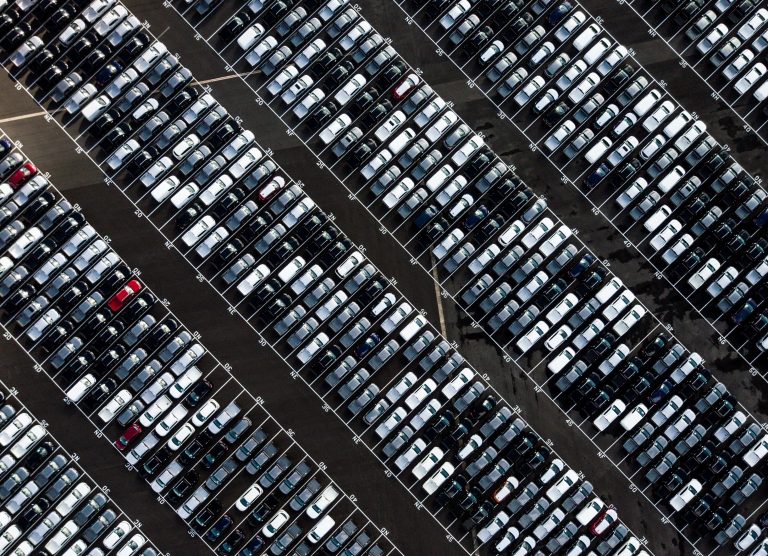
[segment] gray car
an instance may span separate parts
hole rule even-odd
[[[84,504],[82,508],[78,510],[73,519],[80,528],[90,521],[92,517],[102,509],[108,501],[105,495],[101,493],[97,493],[94,497]]]
[[[348,540],[351,536],[355,534],[359,528],[354,522],[350,520],[345,523],[327,542],[325,545],[325,549],[329,552],[334,553],[338,551]]]
[[[138,342],[142,336],[152,328],[156,324],[157,320],[151,315],[146,315],[127,331],[122,338],[123,343],[130,347]]]
[[[72,484],[77,480],[81,473],[76,468],[67,468],[61,475],[45,492],[45,497],[51,502],[53,502],[59,498],[63,493],[67,491]]]
[[[83,343],[78,336],[73,337],[52,356],[49,362],[53,367],[57,369],[61,368],[68,359],[82,347]]]
[[[113,510],[107,509],[83,532],[83,539],[88,543],[90,543],[97,539],[115,520],[117,516]]]
[[[270,551],[273,555],[278,556],[282,554],[302,533],[302,529],[297,524],[293,524],[288,528],[286,532],[277,539],[270,547]]]
[[[55,456],[39,471],[33,479],[37,486],[41,488],[48,484],[52,478],[54,476],[67,464],[67,458],[60,454]]]
[[[270,487],[278,481],[279,479],[287,470],[293,464],[291,460],[288,456],[283,456],[278,459],[278,461],[260,478],[259,483],[262,487],[266,488]]]
[[[380,391],[379,387],[375,384],[370,384],[349,404],[347,408],[353,415],[357,415],[361,411],[370,403],[373,401]]]
[[[231,285],[247,270],[255,264],[255,258],[250,254],[245,254],[229,267],[222,277],[226,284]]]
[[[123,380],[130,376],[134,371],[142,362],[147,356],[147,352],[143,348],[139,348],[126,356],[116,370],[114,374],[118,379]]]
[[[282,482],[279,487],[280,492],[286,495],[293,491],[309,474],[312,470],[312,468],[306,461],[302,461],[292,471]]]
[[[5,157],[0,163],[0,178],[5,179],[13,170],[24,162],[24,158],[19,152],[14,152]]]
[[[290,503],[290,507],[295,511],[301,511],[316,495],[321,490],[322,486],[317,480],[313,479],[295,496],[294,496]]]
[[[19,467],[13,474],[0,485],[0,500],[5,500],[29,478],[29,471],[24,467]]]
[[[259,429],[250,435],[250,437],[235,451],[235,457],[241,462],[243,462],[250,458],[256,448],[262,444],[266,440],[267,436],[263,430]]]
[[[249,474],[254,475],[258,473],[269,460],[277,454],[277,448],[273,443],[269,443],[246,465],[246,470]]]
[[[238,468],[239,464],[234,459],[230,458],[225,461],[222,464],[215,472],[211,474],[204,486],[210,491],[213,491],[219,488]]]

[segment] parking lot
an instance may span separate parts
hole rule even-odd
[[[415,275],[406,255],[388,236],[369,233],[378,227],[369,216],[348,209],[353,206],[340,184],[316,169],[315,161],[296,141],[295,130],[288,136],[262,106],[236,112],[256,135],[257,141],[274,149],[276,160],[285,166],[294,179],[299,179],[308,185],[308,192],[326,212],[333,212],[336,224],[356,242],[364,244],[367,252],[386,276],[397,277],[397,286],[408,299],[426,310],[434,325],[450,339],[457,339],[460,350],[476,368],[484,370],[504,396],[520,406],[522,414],[541,435],[554,441],[555,448],[572,467],[594,469],[593,455],[599,451],[608,460],[621,460],[621,453],[610,451],[620,444],[612,439],[598,439],[591,453],[584,450],[584,437],[572,438],[564,418],[549,397],[534,395],[531,379],[538,388],[549,386],[544,370],[547,357],[536,351],[519,359],[520,368],[513,377],[500,354],[500,349],[510,347],[506,342],[490,342],[440,294],[428,277],[419,273],[419,279],[407,280],[401,277]],[[749,411],[762,421],[761,401],[746,387],[750,378],[745,372],[723,373],[723,369],[735,361],[726,346],[712,343],[714,334],[697,334],[696,317],[686,319],[678,326],[680,301],[671,297],[646,295],[644,301],[660,319],[632,332],[632,344],[640,344],[661,331],[663,322],[675,322],[675,335],[688,347],[702,353],[708,364]],[[240,106],[236,101],[245,93],[244,85],[226,73],[217,75],[215,63],[221,64],[199,40],[196,44],[188,40],[189,32],[166,10],[139,5],[135,7],[137,15],[151,21],[153,31],[172,47],[178,46],[182,61],[188,62],[199,82],[210,85],[216,97],[225,107]],[[14,103],[0,125],[9,133],[22,139],[29,156],[57,162],[60,157],[65,176],[75,176],[82,180],[80,170],[92,171],[84,156],[92,145],[85,142],[79,163],[71,154],[74,146],[62,133],[52,131],[53,123],[46,123],[33,104],[21,100],[18,106]],[[546,171],[537,176],[527,174],[526,167],[541,164],[536,154],[510,146],[526,144],[494,118],[493,108],[480,98],[469,97],[456,105],[456,109],[473,128],[484,128],[486,139],[506,159],[514,160],[520,174],[537,192],[546,194],[555,213],[567,219],[579,212],[571,206],[566,212],[557,209],[568,206],[569,195],[553,194],[553,182],[539,190],[536,185],[546,180]],[[143,227],[147,237],[159,238],[142,220],[132,220],[126,203],[114,190],[95,185],[78,187],[58,180],[63,190],[72,189],[72,201],[78,200],[89,216],[89,206],[97,211],[95,217],[104,219],[103,231],[126,247],[117,252],[137,252],[137,246],[153,243],[141,239],[134,229]],[[214,330],[216,319],[226,319],[228,329],[234,321],[223,312],[224,304],[194,282],[194,275],[187,266],[166,256],[161,241],[139,252],[146,254],[149,265],[137,265],[152,269],[151,276],[158,270],[158,289],[169,288],[172,292],[185,291],[182,284],[202,293],[182,302],[185,310]],[[637,534],[647,536],[651,548],[661,553],[673,553],[677,540],[671,528],[650,527],[643,514],[647,501],[638,498],[638,507],[628,504],[627,482],[618,478],[618,470],[607,465],[598,472],[591,471],[586,474],[603,498],[618,505],[623,519]],[[624,256],[615,236],[607,235],[605,229],[588,217],[578,214],[568,224],[572,227],[578,226],[584,239],[598,258],[606,257],[612,264],[611,268],[640,294],[653,291],[652,280],[641,281],[644,275],[648,278],[648,266]],[[423,69],[435,69],[434,75],[427,73],[428,82],[445,91],[446,96],[456,94],[466,98],[466,89],[451,67],[428,60]],[[390,26],[403,33],[403,41],[393,40],[394,47],[405,52],[403,45],[424,40],[418,35],[407,34],[407,24],[394,25],[383,17],[389,12],[378,7],[369,15],[366,7],[365,14],[382,32]],[[137,210],[147,214],[156,228],[165,233],[171,233],[169,214],[155,210],[151,203],[142,204],[141,196],[126,187],[126,196],[138,202]],[[452,269],[447,275],[435,276],[451,296],[458,295],[464,290],[467,281],[455,282]],[[235,346],[222,326],[217,332],[221,339],[223,353],[251,350]],[[419,264],[431,270],[433,264],[424,249],[411,254]],[[276,375],[284,377],[277,384],[286,385],[288,369],[273,356]],[[396,518],[383,504],[375,510],[406,527],[406,520]],[[208,314],[217,312],[196,301],[206,297],[221,309],[215,318]],[[300,410],[280,407],[292,418],[309,421]],[[257,383],[255,390],[270,400],[270,384]],[[394,237],[407,248],[410,241],[407,235],[399,235],[395,230]],[[107,216],[107,209],[112,203],[123,208]],[[85,129],[68,127],[67,131],[77,137]],[[243,345],[253,342],[253,335],[243,333]],[[237,309],[238,297],[228,297],[224,297]],[[387,524],[396,541],[398,527]],[[245,353],[246,367],[253,364],[250,353]],[[625,274],[623,270],[634,267],[641,272]],[[16,93],[4,82],[9,98]],[[178,293],[169,293],[167,297],[175,303]],[[313,405],[321,412],[320,403],[310,396]],[[254,313],[249,311],[241,315],[249,321]],[[51,135],[60,137],[57,143],[46,139]],[[381,525],[381,520],[372,512],[373,520]],[[579,426],[583,417],[571,421]],[[46,164],[54,172],[60,172],[51,164]],[[546,410],[557,419],[546,418]],[[338,422],[329,429],[339,431]],[[681,546],[682,554],[691,550]],[[279,338],[266,336],[270,342]],[[577,251],[579,257],[588,251]],[[381,27],[375,18],[382,18]],[[318,175],[324,176],[321,186]],[[95,174],[92,181],[101,180]],[[168,21],[167,31],[162,25]],[[347,458],[336,455],[343,462]]]

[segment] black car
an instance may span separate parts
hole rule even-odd
[[[212,526],[205,536],[206,540],[211,542],[215,542],[232,526],[233,522],[232,518],[229,515],[225,514]]]
[[[184,465],[188,465],[197,460],[203,452],[205,450],[206,444],[203,439],[198,437],[193,439],[188,446],[187,446],[179,457],[179,461]]]
[[[203,458],[201,462],[203,468],[210,469],[218,463],[222,457],[226,455],[228,448],[227,444],[219,440]]]
[[[242,33],[252,18],[246,10],[237,14],[224,24],[219,33],[222,38],[227,41],[231,41]]]
[[[52,442],[46,440],[39,443],[31,453],[24,460],[21,465],[27,468],[31,472],[33,472],[39,468],[57,448]]]
[[[223,556],[228,556],[234,553],[239,545],[242,544],[246,537],[241,529],[235,529],[219,546],[216,552]]]
[[[40,342],[39,346],[44,352],[49,353],[53,351],[61,345],[72,333],[74,329],[74,325],[69,320],[65,320],[58,323],[51,332],[48,333]]]
[[[166,496],[174,501],[179,501],[187,495],[197,483],[199,479],[198,474],[194,471],[188,471],[179,479],[177,481],[174,486]]]
[[[113,379],[109,378],[96,386],[88,393],[88,395],[82,403],[88,410],[94,410],[105,402],[114,392],[117,387],[117,382]]]
[[[139,475],[145,479],[156,475],[170,459],[173,454],[167,446],[165,446],[159,450],[139,468]]]
[[[150,349],[156,349],[167,340],[180,327],[179,322],[172,318],[168,318],[158,325],[153,328],[147,335],[144,340],[146,346]]]
[[[213,500],[196,516],[191,526],[199,533],[202,533],[210,528],[213,522],[220,514],[223,508],[221,503],[217,500]]]
[[[26,531],[50,508],[51,504],[45,497],[38,497],[32,505],[22,513],[17,522],[22,531]]]
[[[249,517],[249,519],[254,526],[257,526],[262,523],[269,517],[280,504],[277,498],[273,495],[269,495],[263,502],[256,507]]]
[[[184,400],[184,405],[190,409],[198,406],[213,390],[213,386],[208,380],[202,380],[195,385],[189,392]]]

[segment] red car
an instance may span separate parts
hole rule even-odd
[[[114,444],[120,451],[125,451],[137,438],[142,432],[142,428],[137,422],[128,427],[125,431],[120,437]]]
[[[392,93],[393,98],[398,101],[402,100],[411,94],[420,83],[421,81],[420,77],[414,73],[410,73],[397,85],[393,88]]]
[[[114,312],[116,312],[123,308],[128,300],[142,289],[142,285],[135,279],[129,281],[126,285],[111,298],[108,303],[108,307]]]
[[[617,513],[613,508],[609,508],[602,511],[593,521],[590,525],[589,530],[593,535],[598,536],[604,535],[618,519]]]
[[[12,174],[8,180],[8,183],[15,189],[17,189],[39,172],[36,167],[32,162],[28,162]]]

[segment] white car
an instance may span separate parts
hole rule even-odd
[[[433,494],[453,473],[455,469],[454,465],[448,462],[444,462],[440,467],[422,486],[425,492],[429,495]]]
[[[702,491],[702,483],[696,479],[692,479],[674,495],[670,501],[670,506],[677,512],[681,510],[695,497]]]
[[[122,520],[107,534],[102,542],[103,546],[109,550],[113,549],[128,533],[133,530],[133,525],[127,520]]]
[[[624,430],[629,431],[633,429],[648,413],[648,408],[644,404],[640,403],[629,411],[621,420],[620,424]]]
[[[190,182],[180,189],[171,197],[170,202],[175,208],[180,209],[187,205],[192,199],[196,197],[199,192],[199,188],[197,184]]]
[[[220,406],[219,402],[214,399],[209,399],[203,404],[191,419],[192,424],[199,427],[206,423],[218,410]]]
[[[92,373],[88,373],[77,381],[67,392],[66,395],[69,400],[76,403],[82,399],[85,395],[96,383],[96,379]]]
[[[263,60],[265,55],[267,55],[272,52],[274,48],[278,46],[278,41],[272,36],[267,36],[255,47],[246,55],[245,60],[252,68],[260,64]]]
[[[550,328],[550,327],[545,321],[539,321],[521,338],[516,342],[516,346],[519,351],[524,354],[528,351],[539,341],[546,335]]]
[[[115,151],[107,160],[106,164],[111,170],[116,171],[124,165],[128,158],[139,150],[140,146],[137,140],[133,139],[130,139],[115,150]]]
[[[223,226],[219,226],[206,237],[195,249],[196,253],[202,258],[206,258],[220,245],[230,236],[229,231]]]
[[[263,488],[256,483],[254,483],[240,496],[234,506],[239,510],[244,512],[248,510],[252,505],[263,493]]]
[[[699,42],[696,46],[696,49],[703,55],[707,54],[729,31],[728,26],[723,23],[717,25],[703,38]]]
[[[78,18],[71,22],[58,36],[58,40],[64,47],[68,47],[87,29],[87,25],[83,20]]]
[[[538,91],[545,85],[545,79],[541,76],[536,76],[525,84],[521,90],[513,97],[514,101],[521,107],[525,105],[531,98]]]
[[[327,126],[322,130],[319,136],[324,145],[328,145],[338,137],[351,123],[351,117],[347,114],[342,114],[337,117]]]
[[[115,556],[131,556],[135,555],[138,550],[146,543],[146,539],[142,534],[136,533],[116,552]]]
[[[443,450],[438,447],[433,447],[419,463],[418,462],[412,471],[412,474],[419,480],[425,477],[440,461],[443,458],[444,454]]]
[[[281,509],[277,511],[270,521],[263,527],[261,531],[263,536],[266,538],[271,538],[290,520],[290,516],[287,511]]]
[[[288,106],[294,103],[297,98],[305,91],[309,89],[314,83],[314,81],[310,75],[304,75],[299,78],[287,89],[281,94],[281,100]]]
[[[469,0],[460,0],[440,18],[439,23],[443,30],[447,30],[453,26],[458,20],[468,13],[472,5]]]
[[[177,190],[181,183],[178,177],[174,176],[170,176],[162,181],[152,189],[151,194],[152,198],[159,203],[163,202]]]
[[[16,260],[20,259],[25,255],[36,245],[43,239],[43,232],[37,227],[33,227],[22,234],[8,249],[7,254]]]
[[[620,320],[614,324],[613,329],[617,336],[620,337],[627,333],[631,328],[645,316],[646,310],[642,305],[636,304]]]
[[[613,401],[607,409],[597,417],[595,418],[594,423],[595,427],[600,431],[604,431],[612,423],[623,413],[626,408],[626,404],[622,400],[618,399]]]
[[[762,534],[762,529],[758,524],[753,524],[734,542],[734,546],[740,551],[748,549],[759,539]],[[753,554],[760,554],[759,550],[752,553]]]
[[[139,421],[143,427],[149,427],[173,404],[169,396],[163,395],[152,403],[141,415]]]
[[[35,55],[35,54],[44,44],[43,40],[37,36],[32,36],[16,49],[10,57],[10,61],[16,68],[20,68],[31,60]]]
[[[764,63],[759,62],[751,68],[735,83],[734,88],[739,94],[744,94],[754,86],[766,75],[767,69]]]
[[[332,485],[328,485],[312,502],[306,510],[306,515],[313,520],[317,519],[338,497],[341,493]]]
[[[168,440],[167,445],[171,451],[178,451],[184,443],[195,434],[196,430],[194,426],[190,423],[186,423],[175,432],[173,436]]]
[[[249,295],[254,290],[256,286],[264,280],[272,272],[266,264],[261,264],[249,272],[238,284],[237,289],[240,294],[244,296]]]
[[[216,223],[212,215],[206,215],[194,224],[182,237],[182,241],[187,247],[191,247],[200,241],[204,235],[208,233]]]
[[[293,109],[293,114],[299,118],[304,118],[311,110],[314,106],[323,101],[326,95],[322,89],[316,88],[304,97]]]
[[[257,23],[252,25],[237,38],[237,43],[241,50],[246,51],[250,49],[260,37],[264,34],[265,30],[263,24]]]
[[[358,73],[352,76],[334,96],[334,98],[339,106],[343,106],[353,98],[358,92],[364,88],[367,83],[367,79],[363,75]]]
[[[122,408],[132,399],[132,395],[130,391],[126,389],[121,389],[98,413],[98,417],[105,423],[111,421]]]
[[[546,493],[547,498],[553,503],[560,499],[566,492],[578,482],[579,478],[578,473],[571,469],[568,469],[559,480],[548,489]]]
[[[563,325],[557,330],[546,340],[545,345],[548,351],[552,351],[556,350],[572,333],[571,327],[567,325]]]
[[[750,467],[754,467],[756,465],[768,455],[768,433],[761,438],[744,454],[743,459],[746,464]]]
[[[185,418],[188,413],[188,409],[182,405],[178,405],[172,409],[156,426],[154,430],[158,437],[165,437],[179,422]]]
[[[11,449],[10,452],[17,460],[21,459],[37,441],[41,439],[46,433],[45,429],[42,425],[36,424],[28,429],[21,437]]]
[[[180,160],[192,152],[201,142],[200,138],[195,133],[191,133],[179,141],[172,150],[172,154],[176,160]]]
[[[271,80],[267,86],[267,90],[271,95],[276,96],[281,93],[286,86],[299,76],[299,71],[294,64],[290,64],[279,72],[274,79]]]
[[[656,235],[651,239],[650,244],[656,252],[660,250],[680,231],[682,227],[679,221],[675,219],[669,223]]]
[[[96,87],[91,83],[89,83],[77,89],[70,97],[64,106],[67,114],[72,115],[79,111],[83,106],[97,91]]]

